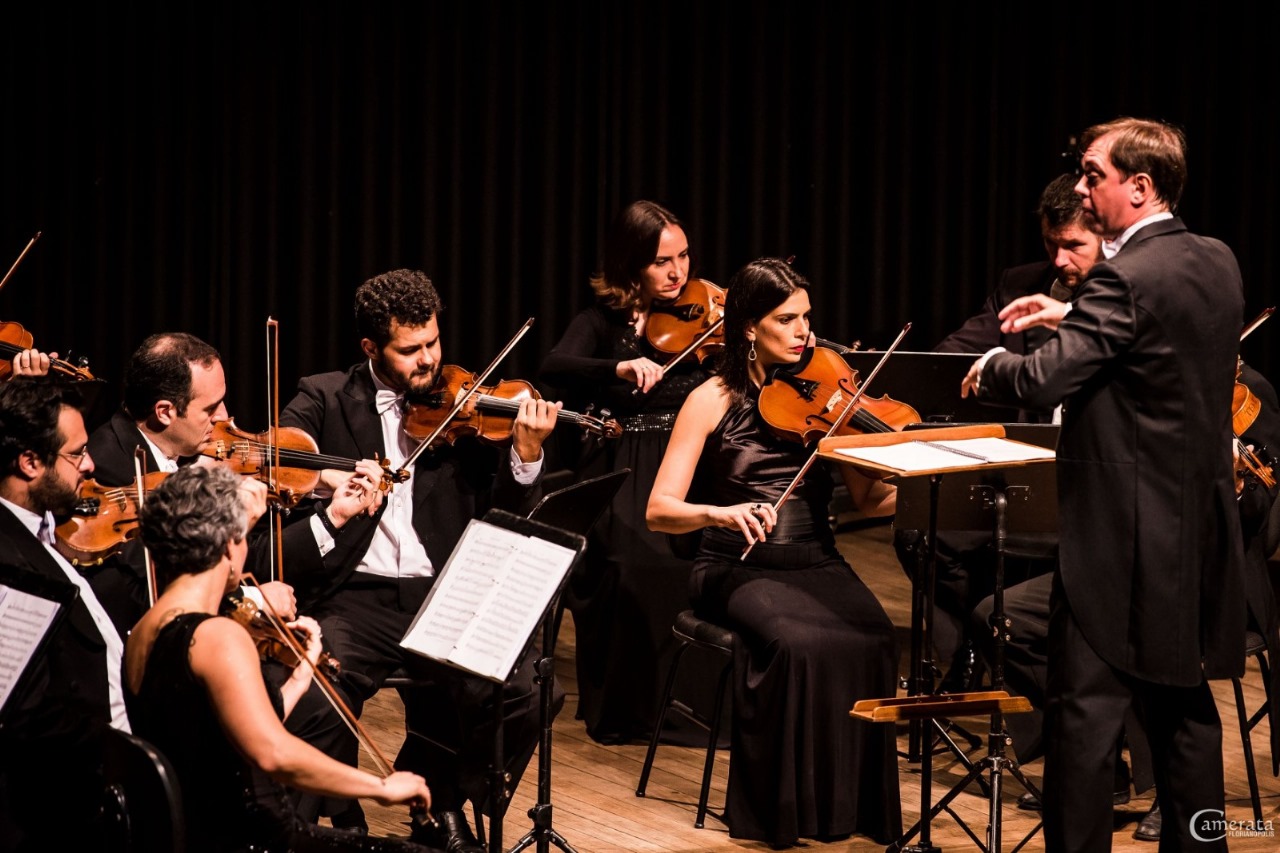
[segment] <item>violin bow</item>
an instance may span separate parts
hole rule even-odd
[[[1275,305],[1265,309],[1253,320],[1244,327],[1239,338],[1241,342],[1266,321],[1276,310]]]
[[[141,446],[136,446],[134,452],[135,488],[136,513],[140,517],[145,492],[143,467],[146,459],[146,450]],[[149,550],[144,543],[143,550],[149,606],[154,607],[158,595],[158,584],[154,566]]]
[[[279,322],[269,315],[265,324],[266,344],[268,434],[271,438],[271,462],[269,487],[273,493],[279,494],[276,478],[280,469],[279,414]],[[273,580],[284,582],[284,572],[282,519],[281,504],[271,503],[272,520],[270,526],[271,548],[274,558],[271,571]]]
[[[295,636],[288,630],[284,620],[264,595],[261,609],[280,638],[296,656],[300,664],[309,667],[312,680],[348,729],[369,754],[382,777],[386,778],[394,772],[394,765],[380,749],[354,713],[345,702],[329,678],[313,665]],[[411,815],[415,821],[434,827],[437,823],[424,804],[410,806]],[[261,592],[261,587],[252,575],[246,575],[244,581]]]
[[[36,242],[41,236],[42,232],[37,231],[30,239],[11,266],[5,275],[0,281],[0,290],[5,285]]]
[[[408,470],[425,450],[438,438],[490,375],[498,366],[534,324],[536,318],[530,317],[482,373],[476,375],[470,387],[457,397],[452,408],[436,428],[424,439],[406,459],[397,474],[406,478]]]
[[[886,349],[875,367],[846,404],[838,417],[834,419],[824,438],[831,437],[844,422],[892,353],[896,350],[913,325],[909,321],[902,329],[891,345]],[[818,446],[816,442],[813,451],[779,498],[773,506],[775,513],[783,506],[818,457]],[[757,542],[753,541],[744,548],[739,561],[745,560]]]
[[[724,319],[722,315],[709,328],[696,338],[689,346],[662,365],[659,377],[650,390],[665,378],[669,370],[675,366],[688,356],[693,353],[722,328],[724,323]],[[646,393],[638,387],[631,391],[632,397],[639,397]]]

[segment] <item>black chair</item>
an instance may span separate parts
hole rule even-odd
[[[104,739],[104,850],[114,853],[181,853],[185,848],[185,827],[179,783],[171,765],[151,744],[133,735],[111,729]]]
[[[1260,707],[1250,715],[1247,708],[1240,678],[1232,679],[1238,721],[1254,817],[1260,826],[1263,819],[1258,782],[1254,759],[1251,733],[1261,720],[1268,716],[1273,698],[1270,692],[1270,674],[1264,638],[1259,634],[1249,630],[1246,639],[1246,657],[1252,656],[1257,662],[1261,673],[1266,699]],[[1274,774],[1279,756],[1272,756]]]
[[[733,647],[737,636],[731,630],[697,617],[692,610],[686,610],[677,615],[672,630],[678,645],[671,663],[659,708],[658,716],[648,748],[636,793],[637,797],[644,797],[660,737],[669,711],[674,710],[709,732],[695,824],[695,828],[703,828],[707,813],[723,821],[723,815],[708,811],[708,802],[713,765],[721,726],[725,690],[733,661]],[[718,676],[713,709],[709,718],[672,696],[681,661],[686,651],[695,646],[724,656],[726,660]]]

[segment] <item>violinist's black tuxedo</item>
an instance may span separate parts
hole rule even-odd
[[[93,477],[100,484],[112,487],[127,486],[135,481],[134,451],[141,447],[145,455],[143,470],[146,474],[160,469],[151,449],[133,420],[122,409],[118,409],[107,422],[95,429],[90,435],[89,450],[95,466]],[[180,460],[180,464],[191,460]]]
[[[1057,269],[1050,262],[1039,262],[1010,268],[1003,271],[997,286],[984,303],[981,310],[934,347],[934,352],[955,353],[982,353],[999,345],[1016,354],[1027,354],[1033,352],[1051,336],[1052,331],[1042,327],[1036,327],[1017,333],[1004,334],[1000,328],[999,312],[1015,299],[1032,294],[1048,294],[1057,276]]]
[[[462,726],[463,732],[493,715],[480,707],[489,697],[488,687],[398,648],[398,643],[425,598],[432,579],[388,580],[355,571],[376,533],[377,518],[355,518],[338,533],[335,549],[322,558],[314,547],[311,558],[292,564],[290,578],[302,601],[311,601],[331,651],[342,661],[344,691],[356,706],[377,691],[390,673],[401,666],[440,683],[452,704],[443,716],[435,703],[405,692],[408,725],[416,731]],[[480,516],[492,506],[523,514],[531,510],[540,492],[539,484],[521,485],[513,478],[505,446],[496,450],[466,439],[422,455],[416,463],[413,486],[413,526],[437,572],[443,567],[470,520]],[[298,393],[281,415],[281,425],[303,429],[315,438],[322,453],[360,459],[385,456],[380,418],[375,409],[375,390],[367,361],[342,372],[331,372],[301,379]],[[517,780],[537,743],[536,711],[530,671],[522,670],[508,687],[505,738],[509,770]],[[426,775],[441,809],[456,808],[447,791],[456,785],[472,800],[478,800],[493,746],[479,735],[468,744],[461,744],[457,768],[412,767]],[[442,740],[457,740],[446,733]]]
[[[1028,357],[1003,352],[991,358],[981,376],[982,397],[1047,409],[1066,402],[1057,460],[1060,514],[1060,558],[1051,620],[1045,812],[1048,845],[1108,843],[1112,828],[1109,756],[1131,696],[1144,716],[1155,761],[1165,827],[1186,836],[1192,813],[1222,807],[1221,727],[1205,677],[1223,677],[1243,672],[1245,609],[1241,536],[1232,478],[1230,406],[1243,304],[1241,277],[1233,254],[1222,242],[1190,234],[1178,219],[1151,223],[1136,233],[1113,259],[1097,264],[1079,287],[1070,312],[1050,339]]]
[[[106,644],[84,601],[78,598],[39,654],[29,664],[29,679],[19,694],[12,695],[0,718],[0,850],[93,849],[102,839],[95,819],[102,793],[100,739],[111,721]],[[64,585],[70,583],[54,558],[7,507],[0,505],[0,562]]]

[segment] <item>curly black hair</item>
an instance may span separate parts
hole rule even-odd
[[[402,325],[421,326],[443,310],[442,302],[430,279],[423,272],[405,269],[398,269],[377,276],[366,281],[357,289],[355,299],[355,317],[358,331],[362,338],[370,339],[379,347],[385,346],[391,339],[391,325],[393,320]]]
[[[33,451],[44,465],[51,465],[66,439],[59,431],[59,420],[64,406],[83,411],[83,400],[77,388],[46,377],[17,377],[0,384],[0,476],[8,476],[21,453]]]

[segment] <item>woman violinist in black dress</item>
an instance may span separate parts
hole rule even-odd
[[[695,358],[684,359],[663,377],[661,367],[670,357],[659,355],[644,336],[651,313],[679,297],[688,281],[691,263],[688,238],[673,213],[651,201],[635,201],[620,213],[606,239],[603,270],[590,281],[599,302],[578,314],[542,366],[539,378],[563,392],[566,398],[608,409],[625,429],[618,440],[588,447],[575,469],[580,480],[627,468],[633,472],[596,527],[584,566],[573,576],[566,595],[577,633],[578,712],[593,739],[609,744],[648,739],[655,721],[657,703],[674,645],[671,629],[675,616],[688,606],[687,591],[690,563],[673,556],[666,537],[647,530],[643,519],[649,492],[679,409],[688,393],[708,376]],[[700,662],[691,658],[682,669],[695,672]]]
[[[258,652],[247,630],[236,622],[216,615],[221,600],[242,581],[249,517],[262,515],[266,487],[254,480],[242,481],[227,469],[190,466],[170,476],[148,496],[141,513],[141,532],[165,590],[132,631],[126,643],[123,678],[133,732],[154,744],[172,763],[181,789],[188,851],[383,851],[387,853],[430,853],[431,849],[406,840],[374,838],[301,822],[286,800],[283,784],[320,796],[372,798],[382,804],[430,803],[430,794],[422,777],[402,771],[381,778],[333,759],[286,731],[282,722],[308,688],[309,664],[302,663],[278,689],[264,681]],[[293,625],[304,638],[306,657],[313,665],[320,653],[320,627],[315,621],[301,616]]]
[[[816,464],[776,515],[772,507],[810,454],[802,445],[774,437],[757,412],[758,393],[774,368],[798,362],[810,341],[808,283],[781,260],[761,259],[735,274],[726,291],[725,347],[718,374],[693,391],[680,412],[647,508],[650,528],[670,533],[704,532],[690,587],[698,614],[736,631],[743,641],[735,651],[734,717],[726,815],[731,836],[790,846],[802,837],[830,838],[859,833],[885,843],[901,833],[901,821],[894,729],[850,719],[848,712],[857,699],[894,696],[897,664],[894,628],[877,599],[839,555],[827,518],[833,486],[830,470]],[[888,515],[894,510],[894,489],[839,466],[850,495],[864,515]],[[745,561],[740,558],[747,543],[756,543]],[[699,494],[689,495],[696,474]]]

